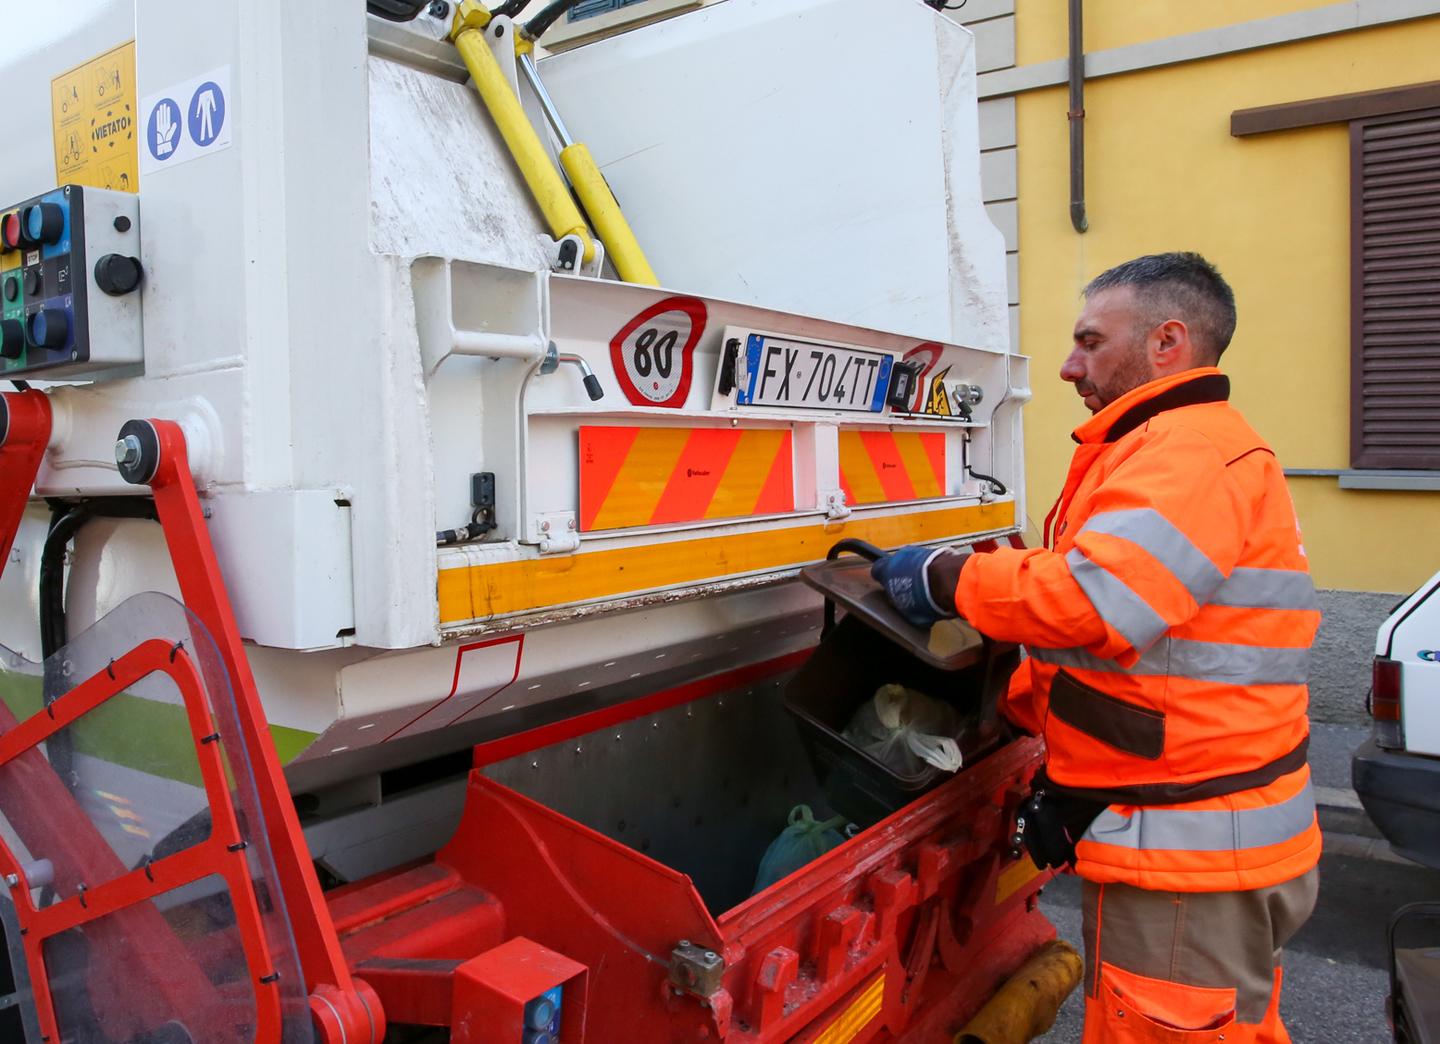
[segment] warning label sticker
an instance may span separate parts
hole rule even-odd
[[[138,143],[139,133],[135,87],[135,45],[133,40],[52,79],[52,116],[57,184],[74,184],[131,192],[138,192]]]

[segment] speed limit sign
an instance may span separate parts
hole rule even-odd
[[[692,380],[694,350],[706,326],[706,309],[703,301],[692,297],[671,297],[655,303],[629,321],[610,342],[612,362],[617,379],[628,401],[634,405],[679,408],[684,405]]]

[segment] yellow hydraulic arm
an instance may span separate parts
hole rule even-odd
[[[582,259],[586,264],[594,260],[595,246],[588,227],[565,182],[555,168],[484,37],[491,13],[474,0],[463,0],[457,5],[450,36],[544,217],[555,239],[575,234],[582,242]],[[571,142],[552,103],[539,80],[527,42],[520,44],[521,63],[563,145],[560,159],[606,248],[619,276],[625,281],[658,286],[658,281],[614,197],[585,145]]]

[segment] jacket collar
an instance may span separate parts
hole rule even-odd
[[[1149,382],[1128,392],[1108,405],[1074,430],[1071,437],[1079,444],[1111,443],[1146,423],[1160,413],[1189,405],[1228,401],[1230,388],[1229,378],[1214,367],[1204,367],[1184,371],[1172,376]]]

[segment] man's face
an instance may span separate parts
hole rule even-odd
[[[1147,332],[1130,286],[1121,286],[1095,293],[1088,300],[1074,327],[1074,347],[1060,369],[1061,378],[1075,385],[1086,406],[1093,414],[1127,392],[1153,379],[1154,375],[1147,348]]]

